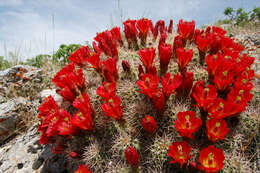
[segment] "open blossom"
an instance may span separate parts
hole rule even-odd
[[[136,167],[139,163],[139,161],[140,159],[138,154],[134,147],[130,146],[127,148],[126,148],[125,152],[125,156],[127,163],[131,165],[132,167]]]
[[[195,27],[195,21],[187,22],[189,21],[184,21],[181,19],[180,18],[178,25],[177,24],[178,30],[178,32],[185,41],[186,42],[188,40],[192,39],[194,33]]]
[[[79,66],[82,67],[86,65],[86,60],[90,55],[91,57],[92,52],[90,48],[87,46],[83,46],[81,47],[70,55],[69,59],[68,57],[69,61],[70,61],[74,64]]]
[[[108,100],[113,96],[115,96],[116,88],[116,83],[114,82],[105,82],[101,85],[103,86],[98,87],[96,91],[97,94],[106,100]]]
[[[62,136],[69,135],[74,135],[77,131],[76,127],[72,124],[72,117],[67,111],[63,110],[59,113],[62,114],[62,118],[57,128],[58,128],[59,135],[64,135]]]
[[[228,105],[227,101],[226,101],[221,98],[216,98],[212,103],[208,110],[208,116],[215,119],[220,119],[230,116],[230,107],[228,107]]]
[[[182,164],[187,164],[188,160],[192,157],[190,155],[191,147],[186,143],[188,142],[185,141],[181,142],[173,142],[171,146],[169,146],[169,148],[168,155],[174,159],[174,160],[169,163],[179,163],[181,168],[184,165]]]
[[[39,113],[38,116],[39,119],[43,119],[46,116],[51,113],[54,113],[59,111],[59,108],[57,104],[52,96],[49,96],[45,98],[42,103],[38,108]]]
[[[73,107],[77,108],[79,110],[84,113],[91,112],[89,113],[94,114],[94,111],[92,106],[90,102],[89,96],[85,93],[83,93],[75,99],[73,103]]]
[[[204,81],[202,80],[198,81],[197,81],[192,90],[192,94],[191,95],[195,100],[197,103],[199,108],[205,110],[203,111],[207,111],[208,109],[216,98],[217,98],[217,92],[216,88],[212,85],[208,85],[207,87],[204,87]]]
[[[144,76],[143,74],[141,80],[138,81],[137,84],[141,91],[138,91],[141,93],[148,96],[150,98],[152,98],[153,93],[157,91],[157,89],[160,79],[155,75],[148,74],[144,74]]]
[[[77,127],[78,127],[83,130],[88,130],[90,131],[94,129],[94,122],[92,116],[90,112],[85,113],[81,112],[77,112],[73,115],[72,124]]]
[[[161,81],[163,88],[163,92],[166,98],[168,98],[173,92],[174,94],[175,89],[176,89],[181,85],[182,81],[182,76],[179,74],[174,75],[171,79],[171,76],[169,72],[165,74],[165,77],[162,76],[162,80]]]
[[[90,65],[91,63],[91,68],[94,68],[96,72],[101,73],[102,71],[102,64],[100,58],[100,54],[98,53],[94,53],[86,59],[86,63],[87,61]]]
[[[224,164],[225,157],[223,151],[220,149],[216,148],[212,145],[210,146],[208,146],[208,147],[201,150],[199,160],[201,164],[202,168],[201,169],[206,172],[217,172],[221,170],[223,168]]]
[[[147,48],[139,50],[138,55],[139,53],[140,59],[142,62],[146,70],[146,73],[149,73],[150,70],[153,66],[153,62],[155,58],[155,49],[153,48]]]
[[[206,133],[208,137],[208,139],[214,142],[216,142],[218,140],[224,139],[227,133],[228,133],[228,129],[226,121],[222,119],[209,119],[207,122],[206,127],[207,125],[207,129]]]
[[[88,165],[84,166],[86,165],[79,165],[78,169],[73,173],[93,173],[88,169]]]
[[[193,51],[190,49],[191,50],[186,50],[183,48],[178,48],[177,51],[177,60],[180,73],[181,72],[186,71],[186,68],[188,64],[191,60],[193,55]]]
[[[172,48],[170,44],[162,44],[160,45],[159,46],[159,54],[160,64],[160,68],[161,76],[165,74],[166,73],[168,69],[168,65],[172,56]]]
[[[113,118],[117,120],[120,120],[122,117],[123,113],[121,105],[121,101],[119,97],[117,96],[112,96],[110,99],[103,104],[102,105],[101,107],[102,109],[105,113],[105,115]]]
[[[219,91],[223,91],[227,89],[232,83],[234,80],[234,74],[230,71],[221,71],[221,70],[217,72],[214,77],[213,81],[215,86]]]
[[[192,134],[198,130],[202,123],[201,119],[196,117],[196,113],[192,111],[186,111],[184,112],[179,112],[177,115],[177,120],[174,121],[175,125],[176,126],[174,126],[181,136],[186,137],[193,139],[193,135]]]
[[[198,50],[199,48],[200,63],[201,61],[201,65],[204,61],[206,53],[208,50],[209,46],[209,42],[210,42],[209,38],[205,36],[204,38],[202,35],[199,35],[196,37],[196,42]]]
[[[157,128],[157,126],[156,122],[154,118],[148,115],[146,115],[142,120],[141,122],[143,127],[147,132],[152,134],[156,132]]]

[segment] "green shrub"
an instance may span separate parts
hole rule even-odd
[[[64,64],[68,62],[68,59],[71,53],[72,53],[81,47],[83,45],[77,44],[70,44],[68,45],[62,44],[57,51],[53,56],[53,60],[56,62],[62,63]]]
[[[8,60],[5,60],[3,56],[0,56],[0,70],[3,70],[8,68],[12,66],[11,62],[7,61]]]

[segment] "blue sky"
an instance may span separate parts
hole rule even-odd
[[[260,0],[119,0],[30,0],[0,0],[0,55],[8,57],[8,52],[12,52],[19,55],[20,59],[24,59],[39,54],[50,53],[58,48],[60,44],[78,43],[82,44],[86,41],[91,41],[96,33],[104,30],[114,25],[121,26],[121,21],[130,18],[137,19],[143,17],[151,18],[154,21],[161,19],[168,21],[173,18],[175,25],[181,17],[186,20],[195,20],[197,26],[214,23],[218,19],[223,18],[223,11],[228,6],[236,9],[242,7],[246,10],[250,10],[260,5]],[[54,16],[54,26],[53,28],[52,16]]]

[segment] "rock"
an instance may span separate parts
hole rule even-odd
[[[48,145],[42,146],[38,143],[39,137],[39,133],[37,133],[37,126],[35,125],[30,129],[26,133],[5,145],[0,148],[0,164],[0,173],[25,173],[38,172],[44,173],[48,172],[55,173],[65,172],[69,173],[73,173],[77,166],[75,163],[70,163],[67,158],[63,155],[56,155],[52,153],[50,148]],[[30,148],[34,148],[34,151],[32,153]]]
[[[27,100],[26,99],[22,97],[17,97],[19,98],[11,99],[7,100],[7,102],[1,103],[0,106],[0,143],[2,142],[15,132],[14,131],[18,117],[17,109],[18,111],[19,109],[19,108],[27,104]]]
[[[47,97],[50,96],[52,96],[59,106],[61,106],[63,102],[63,97],[58,94],[57,94],[55,89],[46,89],[40,92],[40,96],[42,100]]]

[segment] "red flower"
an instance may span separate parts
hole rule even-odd
[[[199,160],[202,166],[202,170],[204,170],[206,172],[217,172],[221,170],[223,168],[224,164],[225,157],[223,151],[220,149],[216,148],[212,145],[210,146],[208,146],[208,147],[201,150]]]
[[[79,165],[78,169],[73,173],[93,173],[88,169],[88,165],[84,166],[86,165]]]
[[[220,119],[230,116],[230,106],[229,108],[226,101],[225,101],[221,98],[216,98],[212,103],[208,110],[209,113],[208,116],[215,119]]]
[[[108,100],[112,97],[115,96],[116,88],[116,83],[114,82],[105,82],[102,84],[103,85],[97,88],[96,93],[107,101]]]
[[[182,81],[182,76],[179,74],[174,75],[174,76],[175,77],[171,78],[169,71],[168,74],[167,72],[164,78],[162,75],[162,81],[161,81],[163,88],[163,92],[167,99],[173,92],[174,94],[175,89],[176,89],[181,85]]]
[[[122,46],[123,44],[122,38],[120,30],[120,27],[115,27],[110,30],[110,31],[112,34],[113,40],[114,38],[117,42],[118,43]]]
[[[75,134],[76,133],[76,129],[75,126],[72,125],[72,117],[67,111],[63,110],[60,113],[62,118],[60,122],[59,123],[58,127],[59,135],[64,135],[62,136],[69,135],[70,135],[70,136]]]
[[[184,21],[181,19],[180,18],[178,25],[177,24],[178,28],[178,32],[185,41],[186,42],[188,40],[192,39],[194,33],[195,27],[195,21],[190,22],[186,21]]]
[[[226,121],[222,119],[211,119],[207,121],[207,129],[206,133],[208,137],[208,139],[214,142],[216,142],[218,140],[224,139],[227,133],[228,133],[228,129]]]
[[[140,59],[145,67],[146,69],[146,73],[150,72],[149,71],[153,66],[153,62],[155,58],[155,49],[153,48],[147,48],[139,50],[138,55],[139,53]]]
[[[120,120],[122,118],[123,112],[121,106],[121,101],[119,97],[117,96],[113,96],[101,106],[102,109],[105,113],[105,115],[113,118],[117,120]]]
[[[166,31],[165,30],[167,31],[165,27],[165,22],[162,20],[160,20],[156,22],[153,32],[154,40],[156,40],[159,32],[160,30],[160,34],[162,34]]]
[[[147,130],[147,132],[152,134],[156,132],[157,128],[157,126],[156,122],[153,117],[146,115],[145,118],[142,119],[142,125],[145,130],[146,132]]]
[[[152,94],[152,98],[153,104],[158,114],[164,113],[163,112],[165,108],[165,98],[163,92],[160,90],[158,90]]]
[[[168,155],[174,159],[174,160],[169,163],[176,163],[176,162],[180,164],[180,165],[182,169],[183,164],[187,164],[188,160],[191,158],[190,154],[191,148],[187,143],[186,141],[182,142],[173,142],[171,146],[169,146],[169,148]]]
[[[129,49],[133,43],[135,47],[136,45],[137,47],[137,30],[135,24],[136,26],[136,20],[127,20],[123,23],[124,25],[124,31],[126,39],[128,43]]]
[[[181,36],[177,35],[174,39],[173,46],[173,50],[174,56],[176,59],[177,53],[177,49],[179,48],[183,48],[184,47],[183,42],[183,40]]]
[[[82,93],[81,95],[74,100],[73,105],[75,108],[79,109],[82,113],[86,113],[91,112],[89,113],[94,114],[94,111],[90,102],[89,96],[85,93]]]
[[[130,73],[131,70],[130,65],[126,60],[122,60],[122,65],[123,69],[125,72]]]
[[[106,81],[111,82],[117,81],[119,77],[118,75],[117,62],[116,58],[109,58],[107,59],[103,62],[104,67],[103,72],[103,73],[106,80]]]
[[[182,74],[182,80],[181,84],[176,90],[177,94],[180,96],[184,96],[189,94],[193,84],[193,73],[191,72],[186,72]]]
[[[160,47],[162,45],[166,44],[167,34],[166,33],[162,33],[160,37],[158,47]]]
[[[139,35],[138,35],[141,40],[142,45],[145,45],[147,36],[150,29],[150,24],[152,21],[148,19],[142,18],[144,19],[139,19],[137,22],[136,27],[137,27],[139,31]]]
[[[131,146],[129,147],[125,150],[125,156],[127,163],[131,165],[132,167],[136,167],[139,163],[139,161],[140,159],[138,154],[134,147]]]
[[[177,51],[177,55],[179,70],[181,72],[186,71],[186,67],[191,60],[193,55],[193,51],[190,49],[191,50],[186,50],[183,48],[178,48]]]
[[[181,136],[186,137],[193,139],[193,135],[192,134],[197,131],[199,127],[200,127],[202,123],[201,119],[196,117],[196,113],[192,111],[187,111],[185,112],[179,112],[177,115],[177,120],[174,121],[175,125],[176,126],[174,126]]]
[[[215,86],[219,91],[223,91],[227,89],[230,85],[231,84],[233,83],[234,79],[234,74],[230,71],[224,70],[226,71],[219,70],[215,75],[213,81],[215,85]]]
[[[68,59],[70,60],[68,61],[70,61],[76,65],[80,66],[81,67],[85,66],[86,64],[86,60],[92,53],[91,49],[87,46],[83,46],[81,47],[73,53],[72,53]]]
[[[73,125],[78,127],[83,130],[89,130],[89,131],[93,130],[94,126],[94,123],[92,117],[91,112],[84,113],[80,112],[76,112],[73,116],[72,123]]]
[[[143,68],[141,64],[139,64],[138,69],[139,75],[138,73],[139,79],[141,79],[143,74],[144,74],[144,72]]]
[[[92,69],[93,68],[97,71],[95,72],[101,73],[102,69],[102,65],[100,59],[100,54],[98,53],[94,53],[86,59],[87,62],[92,65]]]
[[[196,43],[199,50],[200,60],[201,64],[202,64],[205,58],[206,53],[208,49],[210,41],[208,37],[202,37],[202,35],[198,35],[196,38]]]
[[[159,51],[160,65],[160,69],[161,75],[163,75],[167,72],[168,68],[168,65],[172,56],[172,49],[170,44],[162,44],[160,45],[159,46]]]
[[[141,80],[138,81],[137,84],[141,91],[138,91],[141,93],[148,96],[150,98],[152,98],[153,93],[157,91],[157,89],[160,79],[155,75],[148,74],[144,74],[144,76],[143,74]]]
[[[54,113],[59,111],[59,108],[57,104],[53,98],[52,96],[50,96],[46,97],[43,101],[43,103],[38,107],[39,115],[38,113],[38,118],[41,119],[48,115],[49,114]]]
[[[168,29],[168,33],[172,33],[173,27],[173,21],[174,20],[170,19],[170,23]]]
[[[205,89],[204,85],[204,81],[202,80],[198,81],[197,81],[193,88],[192,92],[192,96],[195,100],[197,103],[199,108],[205,110],[203,111],[207,111],[210,106],[211,106],[213,101],[217,98],[217,93],[216,88],[212,85],[208,85]]]
[[[60,89],[56,89],[56,92],[60,95],[66,100],[72,102],[73,102],[76,96],[70,89],[69,87],[65,86],[64,88]]]

